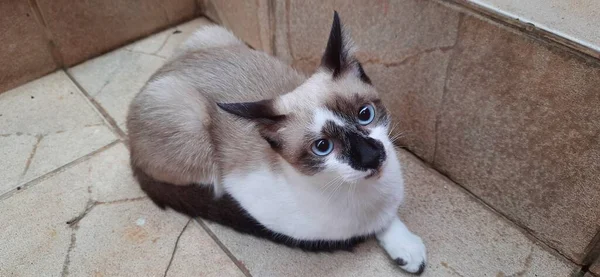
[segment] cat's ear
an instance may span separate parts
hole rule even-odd
[[[259,129],[261,136],[274,148],[280,148],[282,144],[278,131],[282,127],[282,123],[286,117],[284,114],[279,114],[275,109],[273,100],[261,100],[263,101],[234,103],[217,103],[218,107],[229,113],[255,122]]]
[[[351,76],[357,77],[366,83],[371,84],[371,81],[364,71],[361,65],[355,57],[355,48],[352,39],[347,31],[345,31],[338,14],[337,11],[334,11],[333,21],[329,37],[325,51],[322,57],[320,67],[332,73],[334,79],[348,73],[352,74]]]
[[[223,110],[231,114],[248,119],[264,124],[272,124],[285,119],[285,115],[278,114],[275,110],[273,103],[273,100],[263,100],[259,101],[253,102],[229,103],[217,103],[218,106]]]

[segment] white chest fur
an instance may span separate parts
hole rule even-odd
[[[274,172],[267,166],[251,172],[234,172],[224,177],[224,189],[237,200],[241,206],[253,217],[270,230],[301,240],[342,240],[357,236],[370,234],[380,231],[388,225],[395,216],[403,197],[403,183],[401,169],[396,155],[392,150],[381,175],[380,179],[369,179],[353,184],[343,183],[334,190],[328,184],[334,179],[322,176],[318,177],[303,176],[290,168],[286,168],[281,172]]]

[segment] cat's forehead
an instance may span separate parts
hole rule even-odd
[[[361,107],[368,104],[372,104],[380,102],[378,95],[375,93],[358,93],[338,92],[333,94],[325,100],[324,107],[328,110],[339,116],[344,118],[348,116],[354,116],[358,112]]]
[[[342,126],[346,125],[344,118],[330,110],[326,107],[319,107],[314,110],[313,115],[312,122],[310,130],[314,133],[320,133],[325,125],[330,122],[335,125]]]

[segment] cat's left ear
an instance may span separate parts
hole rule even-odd
[[[352,74],[351,76],[357,77],[366,83],[371,84],[371,81],[364,71],[361,64],[358,61],[355,56],[355,48],[352,39],[347,31],[345,31],[338,14],[337,11],[334,11],[333,21],[329,37],[325,51],[322,57],[320,67],[332,73],[334,79],[346,74]]]
[[[217,103],[218,107],[229,113],[249,120],[255,122],[261,135],[273,148],[277,148],[281,147],[282,142],[277,131],[282,127],[282,122],[285,120],[286,116],[277,112],[275,108],[273,100],[261,100],[263,101],[234,103]]]

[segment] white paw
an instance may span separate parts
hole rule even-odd
[[[405,227],[403,223],[398,220],[395,222],[388,229],[377,236],[381,246],[385,249],[389,256],[405,271],[416,274],[420,274],[424,271],[426,263],[426,251],[425,246],[421,238],[412,233]]]

